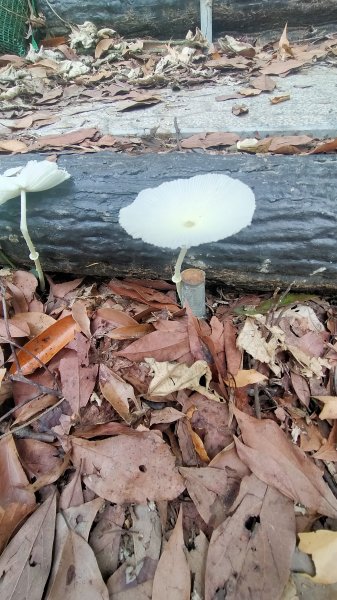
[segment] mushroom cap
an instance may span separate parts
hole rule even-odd
[[[56,186],[70,178],[70,174],[66,170],[59,168],[57,164],[46,160],[40,161],[33,160],[28,162],[24,167],[17,169],[11,169],[6,171],[5,175],[0,176],[0,205],[10,199],[20,195],[21,189],[30,192],[37,192],[46,190]]]
[[[0,205],[6,202],[10,199],[20,195],[20,189],[16,180],[16,178],[6,177],[8,176],[0,175]]]
[[[163,183],[157,187],[145,189],[140,192],[133,203],[121,209],[119,215],[119,224],[134,238],[141,238],[143,241],[159,247],[165,247],[174,249],[184,246],[189,247],[221,240],[239,232],[243,228],[250,224],[255,210],[255,196],[250,187],[238,180],[222,174],[211,174],[193,176],[188,179],[179,179]]]

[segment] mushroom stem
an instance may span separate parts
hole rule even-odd
[[[173,282],[176,283],[177,293],[180,300],[181,300],[181,267],[188,249],[188,247],[186,246],[182,246],[175,265],[174,272],[172,279]]]
[[[20,229],[23,236],[30,251],[29,258],[34,261],[40,284],[41,291],[45,291],[45,281],[44,276],[39,258],[39,253],[37,252],[28,232],[26,214],[26,191],[21,189],[21,210]]]

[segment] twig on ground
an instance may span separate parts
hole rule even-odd
[[[261,408],[259,394],[259,387],[258,383],[255,383],[254,386],[254,404],[255,414],[257,419],[261,419]]]
[[[34,416],[32,419],[25,423],[12,430],[7,431],[7,432],[0,436],[0,440],[8,436],[9,435],[16,435],[18,431],[20,431],[25,428],[27,427],[44,416],[49,412],[54,409],[62,403],[65,399],[63,396],[62,398],[53,405],[49,407],[43,412],[38,415]]]
[[[177,117],[174,117],[174,125],[176,133],[176,138],[178,150],[180,151],[182,150],[181,141],[181,131],[178,124]]]

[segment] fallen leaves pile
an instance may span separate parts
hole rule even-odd
[[[177,303],[174,286],[164,281],[131,280],[88,283],[81,279],[58,283],[49,278],[50,292],[43,302],[36,293],[37,281],[31,273],[2,271],[0,281],[1,403],[0,474],[1,545],[0,568],[1,600],[26,597],[57,599],[65,598],[134,600],[248,598],[263,600],[297,598],[293,571],[306,571],[318,584],[336,584],[337,532],[337,403],[335,370],[337,362],[337,309],[325,299],[308,295],[275,293],[273,297],[224,295],[224,291],[208,295],[209,320],[197,320],[188,308],[181,309]],[[296,569],[293,556],[307,558]]]
[[[151,151],[201,148],[205,150],[235,146],[229,150],[263,153],[267,152],[287,154],[335,151],[337,147],[337,138],[322,142],[308,136],[283,136],[247,140],[228,132],[206,133],[181,141],[177,132],[178,139],[151,141],[135,137],[130,139],[109,135],[102,135],[96,128],[85,128],[62,135],[35,135],[36,130],[57,122],[61,110],[76,103],[71,115],[82,113],[89,101],[93,111],[95,103],[115,104],[118,112],[135,110],[160,103],[162,99],[159,89],[167,87],[176,90],[220,82],[224,79],[241,84],[238,93],[227,96],[217,96],[214,101],[238,100],[232,107],[232,113],[239,118],[249,112],[249,98],[262,94],[269,94],[270,106],[289,100],[291,96],[277,93],[273,75],[283,77],[323,60],[332,67],[336,66],[337,38],[336,34],[327,34],[313,41],[289,43],[286,26],[280,39],[264,46],[257,40],[251,42],[238,40],[228,35],[210,45],[198,29],[195,34],[188,32],[185,40],[165,42],[154,40],[124,40],[113,30],[106,28],[99,30],[91,23],[87,22],[73,30],[68,38],[46,40],[38,52],[31,49],[25,58],[9,55],[0,55],[0,124],[5,132],[0,137],[0,153],[46,151],[65,149],[80,152],[91,152],[107,149],[114,151]]]

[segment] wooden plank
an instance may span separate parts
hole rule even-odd
[[[335,290],[337,286],[337,204],[336,200],[337,180],[337,156],[281,156],[215,155],[191,153],[175,153],[134,156],[103,152],[98,154],[62,155],[57,162],[71,173],[72,178],[58,187],[40,194],[28,194],[28,225],[33,239],[40,254],[43,267],[48,271],[61,271],[75,274],[148,276],[170,278],[176,255],[175,251],[155,247],[129,237],[117,222],[120,208],[132,202],[139,191],[147,187],[155,187],[164,181],[209,172],[225,173],[240,179],[252,187],[256,195],[257,207],[252,225],[228,240],[190,249],[184,266],[205,267],[208,280],[253,289],[270,289],[296,281],[296,287],[303,289]],[[30,265],[19,229],[20,201],[15,198],[0,207],[0,243],[3,250],[15,262]],[[23,164],[37,155],[1,156],[1,170]]]
[[[202,33],[209,43],[212,43],[212,0],[200,0],[200,28]]]
[[[125,0],[93,0],[89,3],[84,2],[80,3],[76,0],[49,0],[49,3],[64,20],[73,23],[82,23],[88,20],[93,21],[102,27],[111,26],[124,36],[151,36],[165,39],[185,37],[188,30],[200,25],[200,0]],[[325,23],[337,23],[337,0],[213,0],[213,32],[215,37],[225,33],[246,32],[256,32],[265,29],[276,29],[281,31],[288,20],[289,27],[303,27]],[[65,32],[65,25],[52,11],[46,3],[41,0],[37,3],[39,8],[46,16],[48,32],[58,34]]]

